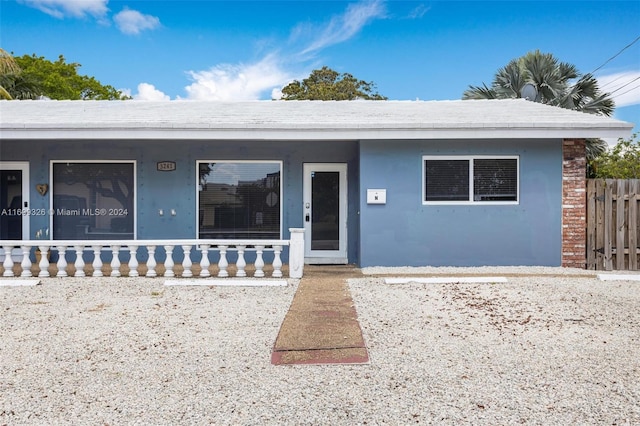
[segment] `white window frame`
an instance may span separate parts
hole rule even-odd
[[[50,160],[49,173],[50,190],[49,191],[49,201],[50,211],[53,211],[53,205],[55,190],[53,176],[53,165],[61,163],[71,163],[94,164],[111,164],[115,163],[128,164],[133,164],[133,188],[134,192],[133,197],[133,239],[137,240],[137,198],[138,193],[137,182],[137,160],[93,160],[71,159],[69,160]],[[51,239],[56,238],[53,234],[54,227],[53,224],[53,214],[49,214],[49,228],[51,231]]]
[[[422,205],[474,205],[478,206],[487,205],[518,205],[520,202],[520,157],[517,155],[422,155]],[[474,201],[474,160],[478,159],[491,159],[495,160],[512,159],[516,159],[516,176],[517,180],[516,187],[516,201]],[[465,160],[469,161],[469,195],[468,200],[460,201],[426,201],[426,160]]]
[[[195,198],[196,202],[195,229],[196,239],[200,239],[200,206],[199,187],[200,183],[199,178],[199,168],[201,163],[242,163],[265,164],[265,163],[278,164],[280,171],[280,180],[279,199],[280,207],[279,211],[280,219],[278,239],[282,239],[283,231],[283,224],[284,218],[283,214],[284,202],[283,194],[284,188],[284,162],[280,160],[215,160],[196,160],[195,173]]]

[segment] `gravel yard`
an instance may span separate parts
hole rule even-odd
[[[367,276],[349,280],[371,361],[368,365],[272,366],[269,357],[280,326],[298,285],[294,280],[286,287],[164,287],[162,278],[48,278],[37,287],[0,287],[0,424],[411,424],[640,424],[640,282],[603,281],[558,269],[540,276],[509,276],[509,283],[385,285],[381,277]],[[487,275],[499,275],[505,271],[493,267]]]

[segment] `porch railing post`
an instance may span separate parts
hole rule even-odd
[[[111,272],[111,276],[116,277],[117,277],[121,276],[120,269],[121,264],[119,258],[120,245],[114,245],[111,247],[112,251]]]
[[[13,277],[14,275],[13,269],[14,263],[12,257],[12,247],[10,246],[5,246],[3,247],[4,251],[4,254],[5,258],[3,264],[4,271],[3,274],[4,277]]]
[[[200,264],[201,268],[200,275],[202,277],[208,277],[211,275],[209,270],[210,262],[208,256],[209,249],[209,245],[205,244],[201,244],[203,245],[200,245],[201,253],[201,260]]]
[[[21,249],[23,254],[23,258],[21,264],[22,271],[21,274],[22,277],[32,277],[31,267],[32,265],[30,259],[30,253],[31,247],[29,246],[22,246]]]
[[[129,245],[130,258],[128,263],[129,271],[129,277],[137,277],[139,276],[138,267],[137,254],[138,246],[136,245]]]
[[[236,276],[239,277],[246,277],[246,270],[245,272],[246,265],[246,261],[244,255],[246,247],[246,246],[242,245],[238,245],[240,246],[237,246],[237,253],[236,270],[237,268]]]
[[[183,265],[183,269],[182,276],[185,277],[189,278],[193,276],[193,274],[191,269],[192,265],[191,257],[191,250],[192,248],[191,244],[187,244],[189,245],[182,245],[183,250],[184,254]]]
[[[147,271],[146,276],[152,278],[157,276],[156,270],[155,269],[157,265],[155,257],[155,252],[156,246],[154,245],[148,245],[147,248],[148,254],[147,267]]]
[[[50,275],[48,270],[49,266],[49,259],[48,261],[49,253],[49,246],[38,246],[41,254],[39,265],[40,270],[38,276],[42,278],[49,277]]]
[[[264,265],[263,254],[264,246],[258,245],[255,246],[256,252],[256,259],[254,264],[255,268],[254,277],[256,277],[261,278],[265,276],[263,269]]]
[[[97,277],[103,277],[102,268],[101,252],[102,246],[98,245],[93,245],[92,248],[94,254],[94,258],[92,264],[93,268],[93,272],[92,276]]]
[[[221,278],[228,277],[228,275],[229,275],[227,270],[228,264],[228,262],[226,258],[227,246],[222,245],[218,247],[219,249],[219,256],[218,269],[219,267],[218,277],[223,277]]]
[[[273,266],[273,271],[272,276],[276,278],[278,278],[282,277],[282,273],[281,269],[282,265],[281,256],[282,246],[275,246],[273,247],[274,251],[274,259],[272,264]]]
[[[166,259],[164,265],[165,265],[165,269],[164,276],[167,277],[174,277],[175,275],[174,269],[175,263],[173,259],[173,254],[174,246],[172,245],[165,245]]]
[[[304,266],[304,228],[290,228],[289,265],[289,276],[292,278],[302,278]]]
[[[84,259],[83,258],[84,246],[80,245],[76,245],[75,247],[74,245],[76,255],[76,259],[74,264],[75,270],[74,276],[79,277],[85,277],[84,267],[85,267]]]
[[[68,275],[66,269],[67,268],[66,253],[67,247],[65,246],[57,246],[58,254],[57,269],[58,269],[56,277],[67,277]]]

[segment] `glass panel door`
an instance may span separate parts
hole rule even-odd
[[[347,263],[346,237],[347,233],[347,195],[346,164],[304,164],[304,209],[303,207],[305,234],[305,259],[307,263]]]
[[[0,162],[0,240],[21,240],[28,237],[28,220],[30,216],[25,213],[29,205],[28,200],[28,163],[24,162]]]
[[[339,225],[340,217],[340,172],[312,172],[311,179],[311,250],[340,250],[340,229]]]

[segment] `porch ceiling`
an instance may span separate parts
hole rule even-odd
[[[347,102],[289,101],[215,102],[185,101],[155,102],[127,101],[0,101],[0,135],[2,139],[139,139],[264,140],[462,139],[499,138],[609,138],[628,137],[634,124],[609,118],[564,109],[518,99],[514,100],[420,101],[353,101]]]

